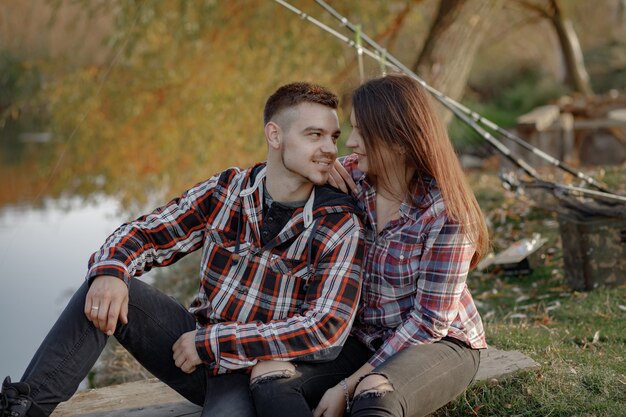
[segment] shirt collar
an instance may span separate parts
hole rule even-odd
[[[415,184],[409,197],[403,201],[400,207],[400,212],[403,217],[416,221],[420,216],[422,211],[420,207],[428,206],[436,199],[439,194],[439,190],[436,182],[434,178],[428,175],[424,175],[422,179],[422,185]],[[357,186],[354,192],[355,196],[359,201],[363,201],[375,198],[376,191],[374,187],[369,181],[367,176],[364,172],[356,181]]]
[[[258,191],[259,193],[261,204],[263,204],[264,198],[264,190],[267,168],[265,165],[258,173],[253,184],[246,188],[242,189],[239,196],[246,197]],[[313,187],[310,195],[303,209],[303,214],[304,226],[307,228],[313,223],[313,205],[315,198],[315,187]]]

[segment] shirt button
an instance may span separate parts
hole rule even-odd
[[[405,256],[404,258],[404,255],[400,255],[399,259],[402,260],[404,260]]]
[[[274,218],[270,216],[268,219],[269,222],[273,222],[274,220]]]
[[[304,284],[302,288],[303,288],[304,291],[307,291],[309,288],[309,284],[307,283],[308,284]]]

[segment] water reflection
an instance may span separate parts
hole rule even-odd
[[[237,158],[223,158],[224,152],[215,153],[198,151],[198,147],[181,147],[168,134],[154,135],[154,140],[142,137],[129,140],[116,129],[104,132],[86,123],[70,123],[71,127],[81,127],[74,136],[71,129],[62,129],[30,120],[8,121],[0,131],[0,332],[0,375],[11,375],[15,381],[20,378],[30,359],[75,290],[83,281],[89,257],[120,224],[163,203],[192,185],[228,165],[238,163]],[[207,163],[219,159],[219,163]]]
[[[9,206],[0,209],[0,326],[2,337],[0,345],[0,372],[18,379],[26,368],[28,362],[74,291],[81,284],[85,274],[88,258],[102,243],[107,236],[123,221],[118,202],[111,198],[98,197],[87,204],[79,198],[48,200],[39,208],[24,206]]]

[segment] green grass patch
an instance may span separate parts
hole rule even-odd
[[[535,205],[529,197],[514,194],[503,189],[495,173],[476,173],[469,179],[489,222],[493,251],[498,252],[518,240],[538,232],[549,240],[531,259],[532,274],[507,276],[500,270],[481,272],[473,271],[467,280],[484,321],[488,343],[497,349],[521,351],[539,363],[539,368],[532,371],[520,371],[501,380],[482,381],[472,384],[463,395],[435,413],[434,417],[503,416],[619,417],[626,415],[626,288],[598,289],[588,292],[573,291],[565,285],[565,275],[558,223],[553,212]],[[159,270],[155,277],[155,285],[187,303],[197,288],[197,267],[199,260],[193,254],[170,268]],[[116,351],[100,370],[102,383],[108,384],[111,370],[119,369],[118,382],[142,378],[140,367],[123,358],[126,353]],[[599,169],[593,176],[601,177],[612,186],[626,185],[626,168]]]
[[[550,211],[534,206],[530,199],[497,189],[497,179],[494,175],[478,174],[470,179],[490,224],[494,249],[498,252],[517,240],[537,232],[549,239],[537,255],[531,258],[532,274],[507,277],[501,270],[471,273],[467,280],[484,321],[488,342],[491,346],[505,350],[518,350],[531,357],[541,366],[536,370],[519,372],[500,380],[476,382],[458,399],[436,412],[433,416],[579,416],[626,416],[626,288],[601,288],[588,292],[576,292],[565,286],[561,243],[555,216]],[[598,170],[605,181],[612,186],[620,186],[626,174],[624,166]]]

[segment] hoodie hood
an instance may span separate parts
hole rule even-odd
[[[305,227],[308,227],[313,220],[319,217],[330,214],[346,212],[355,214],[363,221],[365,214],[363,207],[355,198],[332,186],[328,185],[315,185],[312,193],[304,208]],[[264,186],[262,182],[266,175],[266,163],[258,163],[249,169],[247,177],[244,179],[241,194],[243,196],[256,192],[259,188]]]

